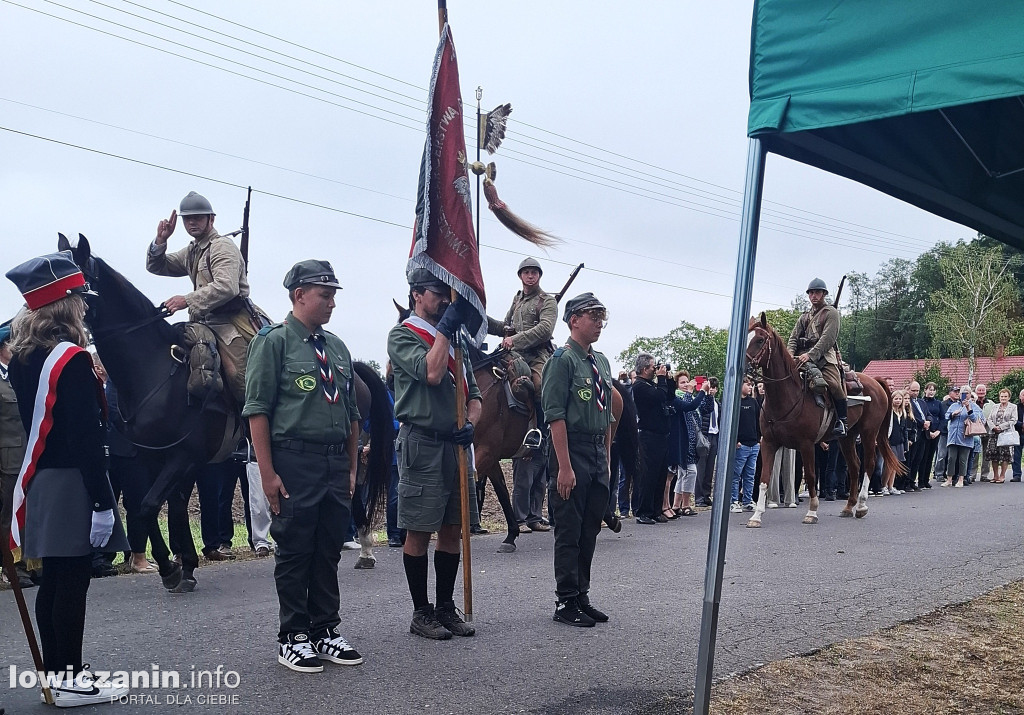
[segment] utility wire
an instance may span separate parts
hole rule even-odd
[[[716,187],[734,194],[739,193],[732,189],[707,182],[670,170],[627,157],[621,154],[607,150],[601,149],[564,135],[558,134],[524,122],[519,123],[553,135],[561,137],[573,142],[592,147],[618,157],[626,158],[627,160],[647,166],[701,183]],[[810,219],[800,216],[777,211],[770,208],[766,207],[764,212],[770,215],[812,225],[818,225],[828,229],[834,232],[844,233],[850,235],[862,235],[869,236],[876,240],[892,240],[882,237],[865,234],[861,231],[853,231],[827,223]],[[608,161],[592,155],[572,150],[536,137],[528,137],[536,141],[569,151],[577,155],[595,159],[621,169],[634,173],[642,176],[633,178],[659,178],[647,172],[639,171],[618,163]],[[225,36],[247,44],[251,44],[255,46],[278,55],[322,69],[359,82],[364,82],[358,79],[330,69],[272,49],[232,35],[223,35]],[[669,181],[671,183],[683,188],[683,193],[691,193],[696,192],[700,195],[713,200],[734,204],[738,203],[739,199],[733,197],[729,197],[702,189],[691,187],[685,184]],[[303,49],[307,51],[317,52],[317,54],[323,54],[309,48],[260,31],[254,29],[209,13],[203,13],[227,23],[235,25],[266,36],[272,37],[278,41]],[[122,2],[177,21],[190,26],[195,25],[187,20],[154,9],[130,0],[122,0]],[[160,22],[123,10],[119,9],[96,0],[88,0],[103,7],[128,14],[128,15],[172,29],[178,29]],[[304,72],[312,76],[329,81],[335,81],[293,66],[280,63],[276,63],[296,71]],[[367,83],[370,86],[387,91],[408,99],[416,100],[416,98],[406,94],[402,94],[375,84]],[[231,47],[235,51],[248,54],[268,62],[275,62],[275,61],[243,49]],[[374,72],[368,68],[344,61],[339,58],[328,55],[323,55],[335,61],[342,62],[358,67],[365,71]],[[834,219],[810,212],[805,212],[815,215],[825,218],[829,221],[836,221],[853,226],[859,225],[839,219]],[[891,232],[880,231],[886,233],[914,241],[920,241],[921,239],[900,234],[894,234]],[[180,31],[210,42],[216,42],[200,35],[179,29]],[[398,81],[411,86],[417,86],[387,75],[380,75],[394,81]],[[371,92],[367,92],[372,96],[390,101],[397,101]],[[423,105],[410,105],[406,103],[397,102],[405,107],[417,109]],[[594,166],[603,170],[607,170],[605,167],[591,162],[581,162]],[[528,142],[522,142],[529,146],[538,149],[545,150],[544,148]],[[199,10],[180,3],[173,3],[201,13],[203,12]],[[216,30],[203,26],[198,26],[203,29],[212,32],[223,34]],[[573,156],[562,154],[560,155],[575,161],[582,161]],[[338,83],[344,86],[361,91],[366,91],[352,86],[345,83]],[[510,135],[517,135],[528,136],[514,130],[511,130]],[[861,227],[871,231],[878,232],[877,228]],[[790,207],[797,211],[804,212],[806,211],[802,209],[798,209]],[[43,0],[50,3],[53,0]],[[469,122],[471,129],[473,125]],[[901,243],[898,247],[903,247]],[[664,182],[663,178],[659,179]]]

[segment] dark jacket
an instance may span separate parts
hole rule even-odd
[[[631,389],[637,410],[638,422],[638,429],[663,435],[669,435],[674,417],[665,409],[674,398],[674,390],[665,376],[657,376],[657,383],[638,377]]]
[[[932,425],[939,424],[940,426],[939,430],[942,435],[948,435],[949,421],[946,416],[947,411],[954,402],[945,397],[941,402],[940,405],[942,413],[942,417],[941,422],[932,421]]]
[[[921,402],[926,414],[925,420],[930,420],[930,425],[929,432],[939,431],[946,434],[945,421],[945,408],[940,400],[936,398],[922,398]]]
[[[56,386],[56,400],[52,409],[53,424],[36,468],[78,468],[95,511],[105,511],[115,507],[107,476],[106,441],[106,428],[100,397],[100,387],[93,370],[91,359],[87,353],[80,353],[71,359],[62,370]],[[30,435],[36,394],[42,368],[49,353],[40,349],[32,351],[25,363],[16,357],[11,363],[9,377],[18,398],[19,409],[26,433]]]
[[[675,419],[672,421],[667,462],[669,466],[686,466],[697,463],[696,445],[697,441],[697,428],[699,423],[696,411],[705,403],[706,392],[697,391],[684,397],[674,396],[671,404],[676,412]]]
[[[910,400],[910,418],[907,423],[908,439],[912,442],[917,443],[924,435],[924,421],[929,418],[922,400],[919,398]]]
[[[701,421],[700,429],[706,435],[709,433],[712,410],[716,409],[717,425],[720,431],[721,423],[721,406],[717,399],[711,398],[710,397],[701,403],[700,409]]]
[[[888,437],[889,444],[894,448],[902,446],[904,450],[909,448],[908,424],[910,421],[901,416],[897,416],[891,410],[890,414],[891,426]]]

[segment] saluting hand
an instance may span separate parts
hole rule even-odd
[[[576,482],[575,474],[572,468],[567,466],[559,468],[557,480],[557,490],[560,496],[564,500],[568,500],[572,490],[575,486]]]
[[[176,210],[173,209],[169,219],[159,221],[155,242],[158,244],[164,244],[173,233],[175,229],[177,220],[177,215]]]
[[[289,496],[279,475],[275,472],[261,470],[261,480],[264,493],[268,500],[271,512],[276,515],[280,513],[280,498],[288,499]]]

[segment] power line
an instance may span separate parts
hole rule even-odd
[[[322,55],[336,61],[351,65],[359,68],[365,71],[372,72],[393,81],[400,82],[413,87],[417,86],[412,84],[391,76],[376,72],[360,65],[356,65],[331,55],[327,55],[307,47],[255,29],[213,14],[204,12],[190,6],[175,2],[173,3],[208,16],[213,17],[223,22],[234,25],[265,36],[271,37],[276,40],[292,46]],[[683,177],[696,182],[716,187],[734,194],[739,193],[732,189],[714,184],[671,170],[660,167],[633,159],[609,150],[599,148],[581,141],[537,127],[524,122],[520,123],[529,127],[564,138],[570,141],[594,148],[609,154],[627,159],[632,162],[658,169],[660,171],[666,172]],[[260,45],[256,45],[250,41],[220,32],[204,26],[198,26],[210,32],[216,32],[241,42],[254,45],[272,53],[325,70],[368,85],[415,101],[416,98],[406,94],[402,94],[381,86],[366,82],[353,77],[307,61]],[[812,225],[818,225],[831,230],[850,235],[860,235],[882,241],[893,241],[883,237],[866,234],[862,231],[853,231],[822,222],[785,212],[777,211],[766,207],[765,212],[771,215],[774,215],[781,219],[787,219]],[[577,155],[595,159],[602,162],[631,172],[634,174],[641,174],[641,177],[632,177],[635,178],[658,178],[649,173],[636,170],[621,164],[596,157],[592,155],[569,149],[540,138],[534,137],[512,130],[509,134],[526,136],[531,139],[569,151]],[[670,181],[670,183],[683,188],[685,193],[690,193],[695,191],[699,194],[704,194],[708,198],[733,204],[738,203],[738,199],[732,197],[728,197],[702,189],[691,187],[680,182],[674,182]],[[843,223],[852,226],[858,226],[877,233],[885,233],[914,241],[921,241],[921,239],[891,232],[882,231],[839,219],[835,219],[794,207],[788,207],[803,213],[807,213],[821,217],[830,221]],[[130,0],[122,0],[122,2],[177,21],[185,24],[194,25],[194,23],[179,17],[162,12]],[[151,19],[143,17],[133,13],[118,9],[97,0],[91,0],[89,1],[115,11],[125,13],[137,18],[166,27],[171,27]],[[304,72],[313,76],[330,81],[335,81],[313,73],[281,63],[277,63],[296,71]],[[233,50],[256,57],[265,61],[274,62],[274,61],[251,52],[241,49],[232,47]],[[214,42],[214,41],[196,34],[183,30],[181,31],[209,42]],[[367,92],[372,96],[385,99],[388,101],[397,101],[371,92]],[[417,109],[420,105],[411,105],[400,102],[397,103],[409,108]],[[529,146],[544,151],[543,147],[539,147],[526,142],[522,142]],[[355,89],[358,91],[365,91],[344,83],[339,83],[344,86]],[[561,154],[565,157],[576,161],[582,161],[569,155]],[[605,170],[604,167],[588,162],[582,162]],[[921,245],[926,245],[926,242],[921,242]],[[49,2],[52,0],[43,0]],[[784,206],[784,204],[778,204]]]

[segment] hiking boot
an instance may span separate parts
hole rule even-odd
[[[451,638],[452,634],[449,630],[445,628],[437,618],[433,604],[427,604],[427,605],[414,611],[414,615],[410,627],[410,633],[418,635],[426,638],[438,640],[446,640]]]
[[[297,672],[312,673],[322,672],[324,668],[319,658],[316,648],[305,633],[289,634],[284,642],[279,643],[278,654],[279,663]]]
[[[556,610],[553,616],[554,621],[577,627],[594,627],[596,623],[595,619],[590,616],[581,609],[577,598],[571,598],[558,601],[556,605]]]
[[[129,688],[125,686],[115,686],[109,683],[97,686],[87,664],[83,671],[77,674],[73,680],[68,681],[56,676],[50,679],[51,692],[56,706],[62,708],[68,708],[94,704],[109,703],[115,701],[128,694]]]
[[[465,622],[459,614],[453,601],[445,603],[439,603],[436,608],[434,614],[438,622],[448,631],[453,635],[466,637],[475,635],[475,628]]]
[[[588,594],[583,594],[577,597],[577,602],[580,610],[595,621],[601,623],[608,622],[609,618],[605,613],[593,607],[590,603]]]
[[[362,657],[340,634],[336,625],[321,632],[320,637],[313,642],[319,659],[343,665],[359,665],[365,661]]]

